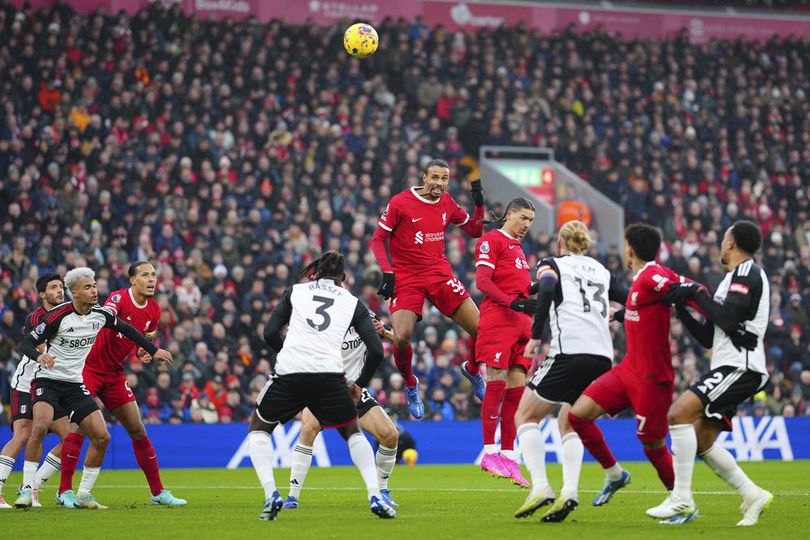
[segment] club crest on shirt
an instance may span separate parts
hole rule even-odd
[[[27,410],[27,405],[21,405],[20,408],[20,412],[21,414],[25,414]]]
[[[94,322],[93,321],[92,326],[93,331],[95,331],[99,330],[101,326],[100,323],[96,322]]]
[[[447,221],[446,214],[446,212],[443,212],[442,215],[442,225],[446,225]]]
[[[486,254],[490,252],[490,247],[488,241],[483,241],[480,247],[480,252],[484,254]]]

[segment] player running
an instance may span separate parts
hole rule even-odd
[[[601,264],[587,255],[592,240],[586,225],[579,221],[569,221],[561,227],[556,244],[559,256],[542,260],[538,268],[539,294],[530,339],[525,348],[525,356],[530,359],[540,343],[546,321],[550,322],[551,336],[549,353],[523,393],[516,416],[521,452],[532,479],[532,489],[524,504],[516,511],[515,518],[526,518],[545,505],[553,503],[541,520],[545,522],[561,522],[578,506],[578,484],[584,449],[579,436],[568,423],[568,411],[591,382],[610,370],[612,365],[613,347],[609,329],[609,301],[625,304],[628,292]],[[558,422],[562,442],[561,455],[563,474],[563,487],[556,503],[546,475],[545,442],[538,424],[559,405]]]
[[[121,423],[131,438],[134,454],[150,486],[152,503],[169,506],[183,506],[188,501],[173,496],[170,490],[165,490],[161,481],[156,453],[147,435],[137,402],[127,383],[123,370],[123,362],[136,347],[135,343],[117,331],[110,329],[102,329],[86,360],[83,373],[85,387],[93,397],[97,397],[104,405]],[[128,274],[131,287],[113,292],[103,306],[142,333],[149,340],[156,335],[162,310],[154,299],[157,278],[155,268],[147,261],[137,261],[129,267]],[[75,496],[72,485],[72,480],[85,437],[75,428],[65,441],[61,481],[57,497],[58,502],[68,508],[75,508]]]
[[[275,520],[285,503],[276,488],[273,472],[274,458],[270,435],[278,424],[287,422],[305,408],[309,409],[323,427],[335,427],[347,442],[352,460],[360,471],[367,488],[371,512],[382,518],[395,518],[397,513],[383,499],[378,483],[373,449],[358,427],[357,401],[384,357],[382,343],[371,321],[367,307],[342,286],[345,276],[343,256],[335,252],[326,252],[312,271],[312,282],[293,285],[285,291],[264,329],[264,339],[277,354],[274,368],[275,374],[267,383],[257,399],[257,407],[250,421],[248,440],[251,459],[266,497],[260,520]],[[351,386],[347,386],[344,363],[340,350],[344,337],[352,325],[368,350],[358,378]],[[288,325],[286,339],[281,336],[284,325]]]
[[[428,162],[424,170],[422,186],[409,188],[393,197],[380,219],[370,245],[383,272],[383,276],[378,292],[385,299],[391,298],[392,325],[396,340],[394,348],[395,364],[405,380],[405,388],[410,412],[417,420],[424,415],[424,406],[420,398],[418,381],[412,370],[412,348],[410,342],[416,322],[421,316],[425,299],[431,302],[438,310],[458,324],[470,335],[470,359],[475,357],[474,351],[479,319],[478,309],[461,281],[454,276],[445,254],[445,233],[449,224],[455,224],[473,238],[479,238],[483,232],[484,198],[480,179],[471,182],[471,194],[476,206],[472,219],[447,191],[450,175],[449,166],[444,160],[435,159]],[[477,396],[483,400],[485,385],[474,361],[473,364],[462,365],[462,373],[472,381]],[[388,241],[393,267],[389,260],[385,242]]]
[[[490,230],[480,238],[476,246],[476,285],[485,296],[482,304],[476,348],[477,358],[487,365],[487,377],[486,388],[481,411],[484,451],[480,467],[494,476],[508,478],[518,485],[529,488],[529,484],[522,474],[514,452],[514,443],[516,435],[515,415],[525,384],[526,375],[532,361],[522,354],[531,334],[531,315],[535,308],[535,301],[530,299],[531,279],[528,262],[522,248],[521,241],[534,221],[535,211],[531,202],[524,198],[516,198],[508,203],[504,216],[495,222],[504,222],[503,228]],[[501,443],[500,454],[495,443],[495,434],[499,419],[501,426]]]
[[[96,306],[98,298],[94,272],[85,266],[68,271],[65,277],[65,285],[71,292],[73,300],[59,305],[47,313],[35,329],[24,337],[19,350],[30,358],[37,358],[38,366],[32,386],[33,408],[33,424],[25,455],[23,486],[15,503],[16,508],[29,508],[32,504],[32,488],[37,465],[41,457],[43,440],[57,416],[67,413],[69,420],[77,424],[90,438],[90,446],[85,458],[84,469],[75,504],[80,508],[107,509],[96,501],[91,492],[99,473],[110,437],[103,417],[96,403],[83,383],[82,374],[86,358],[99,332],[104,328],[114,329],[143,347],[153,358],[170,362],[172,354],[154,346],[134,328],[114,315],[106,309]],[[49,350],[40,354],[36,347],[46,342]]]
[[[0,509],[12,508],[3,498],[2,489],[7,480],[17,456],[27,443],[31,432],[32,418],[31,396],[30,392],[31,382],[38,365],[34,359],[23,355],[11,379],[12,394],[11,423],[13,436],[0,451]],[[64,301],[64,285],[59,274],[50,273],[41,276],[37,279],[36,288],[43,304],[27,316],[23,329],[23,335],[27,334],[39,325],[44,314]],[[39,487],[60,469],[60,458],[62,445],[60,441],[47,455],[41,467],[37,470],[32,488],[32,507],[41,507],[39,500]],[[60,418],[53,423],[50,429],[64,440],[69,430],[67,417],[60,412]],[[39,352],[44,352],[46,346],[42,345]]]
[[[724,447],[715,443],[720,431],[731,431],[731,418],[735,416],[738,405],[759,391],[768,380],[763,340],[769,320],[770,292],[768,276],[754,261],[753,256],[761,246],[760,227],[749,221],[738,221],[726,231],[721,244],[721,262],[728,272],[712,298],[706,288],[696,283],[671,285],[667,300],[675,302],[679,317],[693,336],[705,347],[713,350],[710,371],[678,398],[669,408],[668,419],[674,457],[675,482],[672,492],[662,504],[646,511],[649,516],[677,524],[684,523],[694,518],[698,512],[693,499],[691,485],[695,453],[699,455],[713,471],[741,495],[743,516],[737,526],[755,526],[762,512],[772,503],[773,494],[759,487],[751,481]],[[704,323],[696,321],[683,306],[687,300],[695,300],[707,319]],[[746,347],[738,348],[729,335],[735,335],[739,344],[744,342]]]

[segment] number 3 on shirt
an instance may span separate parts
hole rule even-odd
[[[445,283],[451,287],[452,287],[454,293],[461,295],[465,294],[465,288],[463,284],[456,278],[452,278]]]
[[[326,310],[334,304],[335,300],[333,298],[318,296],[317,295],[312,297],[312,301],[321,304],[315,309],[315,314],[321,316],[323,320],[321,323],[317,324],[311,319],[307,317],[306,321],[312,328],[320,332],[325,330],[331,325],[331,318],[329,314]]]

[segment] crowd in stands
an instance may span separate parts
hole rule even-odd
[[[627,222],[643,220],[661,227],[666,243],[660,259],[678,272],[715,288],[724,274],[718,263],[718,238],[735,219],[750,218],[761,224],[765,243],[759,257],[772,281],[771,318],[767,339],[770,384],[741,414],[810,415],[810,214],[810,43],[789,38],[690,45],[683,33],[665,40],[619,41],[602,32],[541,35],[520,27],[468,33],[432,29],[419,22],[388,20],[378,25],[380,52],[362,61],[349,58],[339,45],[342,28],[191,19],[157,2],[135,15],[111,14],[76,15],[62,3],[48,11],[16,10],[0,0],[0,393],[5,404],[24,317],[38,301],[33,285],[38,274],[86,264],[96,270],[101,299],[129,284],[125,274],[131,260],[150,259],[159,266],[157,301],[164,308],[157,342],[175,355],[172,366],[127,360],[124,370],[148,422],[244,422],[270,371],[271,351],[261,339],[263,324],[283,290],[298,279],[299,269],[324,249],[342,250],[350,270],[347,284],[386,320],[388,311],[375,292],[380,273],[367,243],[390,196],[420,181],[422,163],[433,156],[451,162],[451,190],[462,206],[472,209],[467,182],[481,144],[553,147],[557,158],[625,208]],[[434,310],[427,310],[414,335],[416,374],[422,379],[429,419],[476,418],[480,406],[456,367],[467,355],[464,333]],[[708,355],[675,321],[671,339],[679,392],[708,367]],[[453,228],[446,239],[449,260],[477,300],[472,240]],[[400,377],[389,361],[372,382],[372,393],[399,418],[408,417]],[[597,242],[592,252],[616,274],[624,272],[620,247]],[[553,238],[530,236],[525,246],[532,265],[552,252]],[[622,329],[616,327],[616,361],[623,355]],[[488,201],[497,212],[506,201]]]

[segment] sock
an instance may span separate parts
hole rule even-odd
[[[501,408],[501,444],[502,454],[505,454],[504,450],[511,451],[514,449],[514,443],[516,436],[515,414],[524,391],[524,387],[507,388],[505,391]],[[513,456],[509,458],[514,460],[514,451]]]
[[[672,489],[673,493],[686,500],[692,500],[691,487],[695,457],[697,450],[697,438],[693,424],[670,425],[670,434],[674,459],[670,458],[673,462],[674,474],[674,486],[671,488],[667,485],[667,489]],[[666,481],[659,466],[653,462],[662,481],[666,485]],[[645,452],[652,462],[652,458],[645,447]]]
[[[513,449],[509,450],[510,449],[501,449],[501,455],[506,458],[512,461],[515,461],[516,457],[516,455]]]
[[[312,459],[312,446],[303,445],[299,443],[294,447],[291,464],[289,487],[289,495],[298,499],[306,477],[311,465]]]
[[[416,384],[416,379],[414,376],[412,368],[412,363],[413,351],[410,343],[409,342],[405,348],[394,347],[393,353],[395,364],[398,370],[403,377],[405,385],[411,387]]]
[[[396,463],[397,447],[388,448],[381,445],[377,447],[376,456],[376,462],[378,486],[382,490],[387,488],[388,482]]]
[[[562,499],[574,498],[578,500],[578,485],[584,453],[584,447],[578,433],[569,433],[562,437],[561,441],[562,443],[561,455],[563,478],[563,486],[560,494]]]
[[[84,466],[79,488],[77,494],[78,495],[83,495],[90,494],[100,473],[100,467],[90,467]]]
[[[759,489],[742,470],[728,450],[717,444],[715,444],[700,456],[715,473],[738,492],[742,496],[747,499],[751,499],[759,494]]]
[[[536,495],[548,485],[546,470],[545,457],[546,451],[544,439],[537,423],[527,423],[518,427],[517,434],[519,438],[521,452],[525,464],[531,476],[532,491],[532,495]]]
[[[2,493],[3,487],[9,476],[14,464],[15,459],[5,455],[0,455],[0,493]]]
[[[469,359],[468,357],[469,362],[468,366],[472,371],[468,371],[474,375],[478,374],[479,370],[479,365],[476,359],[476,341],[474,337],[470,336],[468,339]]]
[[[602,431],[592,420],[581,418],[569,411],[568,418],[570,425],[579,435],[582,442],[592,456],[597,460],[608,475],[609,480],[618,480],[621,475],[621,467],[618,467],[616,460],[606,443]],[[615,474],[618,468],[618,476]]]
[[[146,478],[153,496],[159,495],[164,489],[160,476],[158,461],[156,457],[156,453],[148,436],[137,440],[132,439],[132,446],[136,459]]]
[[[381,499],[380,489],[377,482],[377,471],[374,457],[374,453],[368,441],[362,433],[355,433],[348,438],[347,442],[352,461],[359,470],[367,489],[369,498],[375,496],[379,499]]]
[[[80,457],[81,449],[85,439],[83,435],[76,433],[71,433],[63,440],[61,463],[61,477],[58,492],[60,494],[73,489],[72,480]]]
[[[250,432],[248,436],[249,448],[249,453],[254,468],[261,484],[264,490],[265,499],[269,499],[277,491],[273,473],[274,452],[270,439],[270,435],[266,432],[257,430]]]
[[[33,487],[35,481],[35,477],[38,466],[37,462],[28,461],[24,461],[23,476],[23,486]]]
[[[495,434],[500,414],[499,413],[501,399],[505,391],[506,382],[501,380],[493,380],[486,383],[486,392],[482,403],[481,412],[483,439],[484,445],[491,445],[495,443]]]
[[[659,478],[668,491],[672,491],[675,483],[675,474],[673,466],[673,457],[666,445],[654,449],[644,448],[644,452],[650,462],[656,470]]]
[[[44,463],[39,468],[36,473],[33,487],[38,489],[43,484],[58,471],[60,470],[61,462],[60,458],[55,456],[51,451],[46,457]]]

